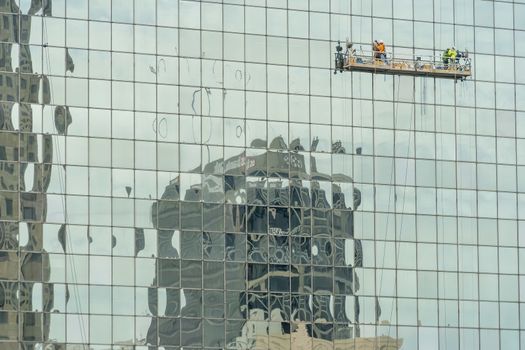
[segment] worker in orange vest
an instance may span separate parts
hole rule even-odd
[[[386,47],[383,40],[375,40],[373,44],[374,57],[377,59],[381,59],[382,60],[386,63]]]

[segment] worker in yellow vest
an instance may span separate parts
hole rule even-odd
[[[456,60],[458,53],[454,46],[451,48],[447,48],[443,54],[443,62],[446,68],[450,67],[449,66],[449,64],[453,64],[456,63]]]

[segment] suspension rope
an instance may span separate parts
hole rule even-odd
[[[411,115],[410,122],[408,143],[406,159],[407,161],[405,171],[402,204],[402,208],[401,213],[405,213],[406,196],[406,192],[408,177],[408,159],[410,151],[410,147],[412,140],[412,133],[415,132],[415,125],[413,125],[415,120],[414,116],[415,114],[415,82],[414,80],[412,95],[412,102]],[[396,261],[395,259],[396,267],[396,272],[400,254],[400,247],[402,235],[403,233],[404,215],[402,215],[400,220],[399,235],[399,239],[395,238],[396,242]],[[391,307],[389,319],[389,323],[392,324],[392,319],[394,307],[394,303],[397,299],[397,290],[395,294],[396,297],[392,297]],[[388,336],[387,342],[390,342],[390,336],[392,328],[393,327],[389,327]],[[397,276],[396,278],[396,282],[394,285],[394,289],[398,288],[397,287]]]
[[[58,172],[59,184],[63,196],[61,196],[61,202],[63,207],[65,224],[64,225],[66,232],[65,240],[69,250],[72,252],[72,245],[70,237],[71,237],[68,223],[67,206],[65,201],[66,191],[65,181],[60,172]],[[79,297],[80,295],[78,285],[78,279],[76,265],[72,255],[65,251],[66,257],[69,257],[72,268],[73,276],[73,283],[72,287],[75,289],[77,296],[75,299],[75,304],[79,313],[82,315],[81,302]],[[79,328],[81,339],[84,344],[87,344],[87,332],[85,328],[84,322],[81,321],[81,318],[78,318]],[[49,73],[51,73],[51,61],[48,44],[44,48],[44,54],[46,59],[46,67]],[[42,17],[43,27],[44,42],[47,43],[49,39],[45,17]],[[51,106],[54,106],[53,99],[54,93],[52,80],[48,78],[50,92],[49,90]],[[59,160],[61,157],[60,148],[57,143],[53,142],[53,144]],[[66,287],[68,284],[66,280]],[[64,167],[65,169],[65,162]]]
[[[393,158],[392,163],[389,182],[390,184],[387,211],[387,219],[385,229],[385,237],[383,247],[381,271],[378,294],[381,294],[383,278],[384,271],[384,267],[386,252],[386,239],[388,232],[389,222],[391,215],[396,215],[390,213],[390,210],[392,194],[394,192],[395,184],[394,185],[393,180],[395,173],[395,153]],[[394,101],[396,105],[394,109],[394,126],[398,115],[399,102],[400,86],[400,77],[398,74],[398,82],[397,95]],[[408,154],[407,156],[407,168],[408,166]],[[394,79],[394,89],[395,87],[395,77]]]

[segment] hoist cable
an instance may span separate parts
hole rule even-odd
[[[392,194],[395,189],[395,184],[393,180],[395,175],[395,153],[392,162],[389,182],[390,186],[388,201],[387,212],[387,218],[385,230],[382,261],[381,268],[381,273],[380,277],[378,294],[381,294],[382,284],[384,271],[384,267],[386,252],[386,240],[388,232],[389,225],[389,221],[391,216],[390,209]],[[394,109],[394,113],[393,120],[395,127],[396,119],[398,116],[399,103],[400,85],[400,77],[398,74],[398,81],[397,96],[394,102],[396,105]],[[395,77],[393,80],[395,89]],[[407,166],[408,164],[408,157],[407,159]]]
[[[66,191],[65,181],[60,171],[58,172],[59,184],[61,190],[63,194],[61,197],[61,202],[63,207],[65,224],[64,225],[66,232],[66,244],[72,253],[72,248],[71,237],[68,224],[69,222],[67,214],[67,206],[65,201]],[[68,254],[68,252],[64,251],[65,255],[70,258],[70,263],[72,267],[73,282],[72,287],[76,290],[77,298],[75,298],[75,304],[80,315],[82,315],[82,311],[78,283],[78,277],[75,263],[72,254]],[[81,339],[84,344],[87,344],[87,332],[85,328],[84,322],[81,321],[81,316],[78,320]],[[51,73],[51,59],[48,44],[44,47],[46,62],[46,65],[48,70],[48,74]],[[45,36],[44,43],[48,43],[49,37],[45,18],[43,18],[43,36]],[[52,79],[48,79],[49,83],[49,90],[51,106],[54,106],[53,101],[53,86]],[[59,160],[62,158],[60,148],[57,143],[53,142],[53,144]],[[66,287],[68,284],[66,279],[66,281]],[[64,167],[65,169],[65,162]]]
[[[400,253],[400,247],[403,230],[404,218],[406,199],[406,193],[408,178],[408,158],[410,154],[410,147],[412,140],[412,133],[415,132],[415,113],[415,81],[413,82],[412,97],[412,103],[408,142],[407,149],[407,153],[406,157],[407,161],[405,171],[402,203],[401,210],[402,215],[400,220],[399,235],[399,239],[397,239],[397,233],[395,239],[397,243],[396,246],[396,258],[395,262],[396,266],[396,272],[398,271],[397,267],[399,259]],[[392,324],[392,319],[394,307],[394,303],[397,298],[397,291],[393,294],[396,296],[392,298],[389,320],[389,323]],[[390,334],[392,327],[389,327],[387,343],[390,341]],[[397,275],[396,277],[396,282],[394,285],[394,289],[397,289]],[[397,226],[396,229],[397,232]]]

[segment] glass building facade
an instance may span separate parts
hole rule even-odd
[[[525,0],[0,0],[0,348],[4,350],[151,350],[220,349],[235,350],[399,350],[517,350],[525,347],[525,166]],[[350,40],[358,50],[370,50],[373,39],[384,39],[389,56],[439,56],[449,46],[468,51],[473,59],[473,77],[463,82],[445,79],[350,72],[333,75],[336,41]]]

